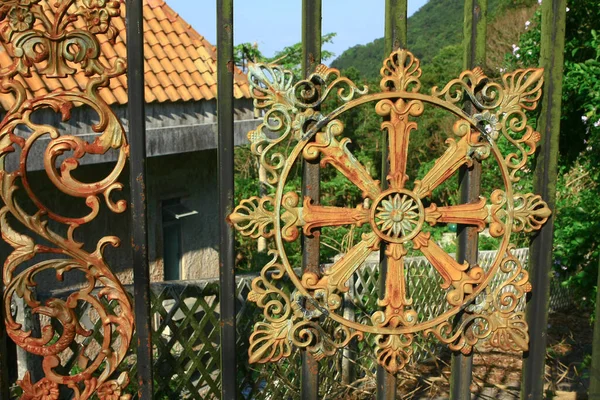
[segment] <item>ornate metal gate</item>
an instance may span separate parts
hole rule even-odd
[[[549,268],[551,258],[553,187],[555,181],[565,8],[565,0],[544,0],[543,34],[549,38],[542,43],[543,69],[528,69],[505,74],[499,84],[489,80],[480,67],[485,59],[486,0],[465,1],[465,71],[456,79],[426,94],[420,89],[420,63],[406,48],[406,0],[386,1],[386,59],[381,70],[381,93],[371,93],[320,63],[321,1],[303,0],[303,67],[306,79],[294,84],[289,72],[273,65],[254,65],[248,73],[256,108],[264,110],[263,124],[249,135],[253,150],[276,188],[275,196],[249,198],[233,209],[233,0],[218,0],[218,103],[221,236],[220,240],[221,398],[230,399],[238,397],[236,366],[236,294],[233,229],[226,220],[247,236],[274,238],[272,258],[252,285],[248,298],[264,310],[265,321],[257,323],[250,339],[250,362],[276,361],[290,355],[292,344],[302,349],[302,399],[318,398],[318,361],[366,334],[376,334],[374,354],[378,361],[378,399],[394,398],[395,375],[409,360],[416,333],[431,334],[455,351],[452,362],[452,399],[470,397],[472,346],[485,338],[495,347],[526,350],[522,395],[525,399],[542,397]],[[44,8],[39,0],[4,0],[0,2],[0,40],[16,62],[0,72],[0,91],[15,98],[0,125],[1,191],[0,227],[4,241],[13,247],[3,266],[3,321],[1,332],[26,351],[43,357],[44,378],[34,383],[27,374],[19,383],[23,399],[58,399],[63,386],[71,390],[74,398],[129,399],[124,390],[132,379],[138,381],[138,398],[152,399],[153,383],[146,201],[142,0],[126,1],[128,58],[101,59],[99,40],[116,40],[118,32],[112,21],[124,9],[118,0],[50,0]],[[92,245],[76,240],[78,229],[95,219],[102,204],[113,214],[128,211],[131,218],[135,311],[123,286],[105,261],[102,250],[125,239],[107,235]],[[439,107],[456,119],[447,150],[425,176],[411,184],[406,173],[410,137],[425,107]],[[369,102],[380,117],[387,149],[382,160],[384,175],[377,181],[348,149],[340,114]],[[346,283],[370,253],[379,249],[382,255],[378,309],[365,324],[350,320],[338,313]],[[409,248],[423,254],[439,274],[449,307],[434,319],[424,320],[405,280],[404,258]],[[57,214],[38,197],[27,179],[32,147],[43,137],[49,138],[42,159],[47,176],[60,191],[82,201],[90,210],[76,217]],[[101,318],[103,333],[102,350],[95,359],[82,358],[74,374],[57,375],[58,357],[78,336],[90,336],[73,311],[81,301],[89,303]],[[342,258],[325,271],[320,270],[318,230],[323,226],[366,225],[370,231]],[[319,169],[331,165],[362,190],[365,204],[346,210],[319,204]],[[101,121],[93,127],[97,137],[91,144],[32,118],[34,112],[48,108],[66,120],[77,105],[94,109]],[[51,270],[60,278],[74,269],[82,272],[89,283],[66,298],[38,302],[33,291],[39,275]],[[129,143],[122,123],[98,92],[128,70]],[[75,171],[84,155],[103,155],[109,151],[118,153],[118,160],[109,175],[93,183],[77,180]],[[23,81],[32,75],[61,79],[78,73],[86,76],[85,89],[57,90],[40,96],[28,92]],[[431,240],[426,227],[445,223],[461,223],[459,250],[456,261]],[[37,338],[12,318],[11,299],[21,297],[33,312],[49,320]],[[461,204],[447,207],[424,201],[438,185],[456,175],[461,176]],[[514,232],[540,230],[532,245],[531,282],[509,243]],[[487,226],[500,243],[492,266],[485,270],[477,264],[477,232]],[[481,163],[497,163],[504,184],[487,199],[479,196]],[[535,194],[520,194],[513,188],[529,159],[539,146]],[[116,372],[134,337],[135,318],[137,378]],[[303,272],[297,275],[286,253],[285,244],[303,238]],[[5,341],[0,346],[0,397],[9,398]],[[129,158],[130,204],[114,196],[124,187],[118,180]],[[290,187],[287,177],[295,163],[303,166],[303,188]],[[527,114],[542,103],[539,133],[527,125]],[[520,297],[531,291],[527,315],[514,311]],[[325,99],[336,96],[340,104],[328,114],[320,111]],[[509,277],[492,292],[488,284],[499,270]],[[337,323],[334,337],[328,336],[321,326],[325,317]],[[288,296],[276,282],[287,276],[296,289]],[[17,168],[8,171],[6,159],[18,157]],[[513,149],[505,154],[496,143],[506,141]],[[116,308],[106,308],[106,301],[116,302]]]
[[[539,69],[518,70],[504,75],[501,84],[490,82],[481,69],[468,70],[439,90],[435,86],[430,94],[420,93],[420,62],[407,50],[397,50],[383,62],[381,92],[369,94],[367,88],[359,88],[336,70],[321,65],[305,80],[292,85],[292,73],[276,66],[256,65],[250,67],[249,77],[256,108],[266,110],[263,123],[249,135],[253,150],[269,174],[268,182],[277,186],[276,195],[243,200],[230,217],[236,228],[246,236],[274,238],[276,248],[271,251],[272,259],[254,282],[248,298],[264,309],[265,322],[258,323],[250,339],[250,362],[276,361],[291,354],[291,344],[306,349],[318,360],[346,346],[354,337],[362,341],[364,333],[376,334],[376,353],[378,361],[390,374],[397,374],[410,358],[414,333],[421,332],[434,336],[455,351],[469,354],[478,341],[488,339],[491,345],[506,350],[528,350],[529,336],[524,314],[514,312],[521,297],[531,290],[528,274],[513,253],[510,237],[515,232],[538,230],[552,213],[539,195],[517,193],[513,188],[541,136],[528,125],[525,111],[535,109],[541,96],[543,70]],[[342,123],[338,118],[343,113],[365,103],[374,103],[375,113],[387,119],[381,124],[388,136],[390,163],[386,190],[350,152]],[[369,225],[372,231],[362,234],[362,240],[323,273],[308,271],[297,277],[283,243],[298,240],[301,232],[312,237],[322,226]],[[295,188],[287,181],[296,159],[313,160],[320,158],[321,167],[331,165],[358,187],[369,205],[349,209],[315,204],[308,195],[301,201]],[[456,116],[452,137],[447,140],[448,148],[423,177],[410,186],[406,173],[410,135],[417,134],[418,119],[426,106],[440,107]],[[339,312],[348,281],[369,255],[381,248],[387,258],[384,297],[377,303],[382,309],[373,313],[367,324],[344,318]],[[498,163],[504,185],[492,193],[489,200],[481,197],[475,202],[452,206],[423,205],[424,199],[461,168],[483,161]],[[492,237],[501,239],[495,258],[486,272],[478,264],[458,263],[434,241],[424,225],[457,223],[482,230],[487,225]],[[442,278],[441,289],[446,290],[447,311],[429,320],[423,318],[423,306],[410,297],[404,270],[404,257],[410,248],[420,251]],[[331,95],[337,95],[342,104],[328,114],[321,114],[317,109]],[[297,289],[289,297],[275,283],[286,275]],[[324,317],[335,320],[334,338],[328,335],[318,321]],[[508,276],[493,292],[487,285],[499,270]],[[504,155],[496,143],[506,139],[515,149]],[[472,105],[471,116],[458,106],[466,101]],[[450,319],[461,311],[463,320],[455,327]]]

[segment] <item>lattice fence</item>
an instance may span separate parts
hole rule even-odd
[[[154,360],[155,399],[218,399],[220,394],[219,355],[220,342],[218,281],[184,281],[152,284],[152,299]],[[274,364],[248,366],[247,340],[253,325],[263,317],[254,304],[245,301],[254,275],[238,276],[238,384],[242,397],[248,399],[299,399],[301,356],[297,351],[290,358]],[[366,382],[372,377],[376,366],[372,357],[358,357],[364,351],[369,351],[368,343],[353,343],[342,353],[321,362],[321,397],[330,399],[340,398],[354,382]],[[423,307],[416,310],[422,319],[445,311],[445,292],[439,288],[440,279],[425,258],[407,258],[407,285],[411,290],[410,296],[421,298],[414,303]],[[374,294],[378,289],[378,263],[366,263],[355,275],[350,283],[350,290],[355,293],[354,302],[345,301],[343,313],[348,318],[366,318],[377,308]],[[94,333],[72,345],[63,355],[60,370],[76,373],[82,359],[92,360],[99,350],[103,339],[100,319],[82,304],[77,312],[86,317],[82,320],[86,329],[93,329]],[[551,289],[551,310],[558,310],[569,306],[572,302],[568,291],[553,279]],[[428,340],[415,343],[413,362],[423,361],[439,350],[435,341]],[[133,378],[136,370],[135,355],[131,354],[122,366]],[[494,258],[494,252],[480,252],[480,265],[486,269]],[[515,255],[526,266],[528,254],[527,249],[517,249]],[[132,394],[136,392],[134,378],[129,389]],[[497,277],[491,284],[496,286],[502,278]],[[291,291],[291,283],[284,290]],[[108,303],[109,307],[114,308],[114,304]]]

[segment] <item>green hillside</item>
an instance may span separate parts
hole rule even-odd
[[[408,48],[423,62],[431,61],[444,47],[458,44],[462,41],[463,33],[463,18],[464,0],[430,0],[420,9],[408,19]],[[337,59],[332,62],[331,66],[340,69],[344,69],[352,66],[358,69],[361,74],[368,78],[377,76],[383,57],[383,50],[384,42],[383,37],[365,45],[357,45],[343,52]],[[491,15],[498,11],[532,2],[527,0],[489,0],[488,15]]]

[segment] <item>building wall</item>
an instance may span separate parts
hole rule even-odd
[[[154,282],[163,280],[162,245],[163,247],[161,201],[175,197],[181,198],[182,205],[199,213],[181,220],[182,234],[182,279],[197,279],[218,277],[218,203],[215,112],[216,107],[214,101],[205,104],[176,104],[150,105],[147,109],[147,126],[149,130],[169,128],[157,136],[156,148],[168,146],[177,149],[177,153],[164,155],[148,154],[147,165],[148,220],[149,228],[149,255],[151,266],[151,278]],[[105,256],[112,269],[125,284],[133,282],[133,273],[131,265],[129,209],[122,214],[114,214],[107,209],[104,199],[100,198],[101,209],[99,215],[92,221],[76,230],[75,239],[83,243],[87,252],[93,252],[101,237],[110,235],[119,237],[122,244],[117,248],[106,247]],[[28,166],[28,180],[33,191],[50,210],[71,217],[87,215],[89,211],[84,199],[69,197],[55,188],[41,168],[46,143],[42,142],[32,150]],[[35,122],[52,123],[60,128],[62,134],[85,135],[91,128],[80,121],[95,122],[83,109],[74,109],[72,121],[67,124],[54,121],[49,113],[41,114]],[[40,291],[75,288],[85,281],[83,274],[76,272],[67,272],[62,283],[49,271],[38,277]],[[96,182],[107,176],[113,168],[114,162],[98,162],[103,158],[97,157],[92,164],[81,163],[73,175],[83,182]],[[248,130],[256,126],[249,99],[238,101],[236,116],[238,120],[248,118],[246,122],[236,125],[236,143],[242,143]],[[207,125],[210,129],[209,149],[197,151],[177,134],[179,128],[190,130],[186,134],[205,141],[207,133],[196,126]],[[113,199],[129,199],[128,170],[127,166],[119,180],[125,186],[121,192],[114,191]],[[6,159],[6,170],[13,171],[18,163],[18,154],[11,154]],[[3,261],[12,250],[4,241],[0,241],[0,256]],[[48,225],[62,235],[66,235],[66,227],[50,221]],[[20,198],[24,208],[31,212],[35,211],[23,192]],[[33,236],[11,219],[17,231]],[[43,259],[36,257],[17,271]],[[125,112],[123,107],[116,109],[117,114]],[[111,159],[109,153],[104,158]]]
[[[182,219],[182,259],[181,278],[186,280],[218,277],[218,250],[217,153],[214,149],[203,151],[149,158],[147,165],[147,177],[149,248],[152,281],[162,281],[164,276],[162,257],[163,246],[161,201],[175,197],[181,198],[182,205],[199,213]],[[120,215],[109,212],[102,197],[100,214],[92,221],[76,230],[75,239],[83,243],[86,251],[93,252],[102,236],[116,236],[122,241],[118,248],[106,247],[105,254],[108,263],[124,284],[133,283],[133,271],[131,265],[131,250],[128,245],[130,238],[130,208]],[[34,171],[28,176],[31,187],[44,205],[55,212],[72,217],[86,215],[90,211],[82,199],[73,198],[59,192],[48,179],[43,171]],[[59,282],[53,274],[45,273],[38,278],[38,290],[71,289],[78,286],[86,280],[78,271],[65,274],[63,282]],[[92,182],[105,176],[110,172],[112,164],[81,165],[77,175],[81,180]],[[118,180],[125,185],[121,193],[115,193],[114,199],[129,199],[128,168]],[[19,232],[35,238],[32,234],[11,218],[9,223]],[[0,251],[3,260],[12,249],[2,240]],[[53,221],[48,224],[54,230],[64,235],[66,229]],[[20,202],[30,212],[34,211],[25,196],[19,196]],[[37,257],[24,265],[31,265],[44,259],[61,257]],[[35,243],[42,243],[38,238]]]

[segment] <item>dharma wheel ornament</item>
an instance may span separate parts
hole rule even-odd
[[[253,282],[248,298],[263,309],[264,321],[256,324],[250,338],[249,356],[251,363],[277,361],[291,354],[292,345],[309,350],[317,359],[331,355],[354,338],[362,341],[365,333],[375,335],[375,354],[379,363],[391,373],[397,373],[410,359],[415,334],[432,335],[453,350],[469,353],[481,339],[501,349],[524,350],[528,348],[528,328],[522,312],[516,312],[518,301],[531,289],[527,273],[515,255],[511,239],[512,233],[537,231],[550,215],[550,209],[538,195],[514,193],[514,183],[518,182],[529,157],[535,150],[541,135],[527,125],[526,111],[535,109],[541,94],[543,70],[527,69],[505,74],[501,83],[491,82],[479,68],[466,71],[440,89],[434,86],[429,93],[421,93],[419,61],[407,50],[398,50],[386,59],[381,70],[381,92],[369,93],[367,87],[360,88],[337,70],[320,65],[309,78],[294,84],[292,73],[274,65],[256,64],[250,67],[249,76],[255,108],[264,110],[263,123],[248,134],[252,150],[268,173],[268,182],[276,188],[274,195],[243,200],[228,219],[242,235],[272,240],[271,259]],[[364,104],[373,104],[376,113],[382,117],[382,129],[388,134],[389,172],[385,189],[351,153],[340,116],[344,113]],[[324,226],[368,227],[360,242],[320,274],[312,272],[296,273],[284,246]],[[320,160],[321,167],[336,169],[361,190],[365,201],[351,208],[314,204],[309,198],[302,199],[290,178],[293,165],[303,160]],[[421,178],[411,182],[406,173],[411,134],[417,134],[418,120],[426,107],[442,108],[456,119],[445,152]],[[385,295],[367,320],[355,321],[343,317],[342,296],[348,289],[347,282],[372,253],[379,250],[384,243],[388,266]],[[499,244],[495,257],[487,271],[477,265],[460,264],[434,241],[426,228],[447,222],[475,226],[482,232],[486,227]],[[450,206],[437,205],[429,200],[433,191],[465,165],[470,166],[474,159],[497,164],[504,186],[473,203]],[[439,274],[447,305],[440,314],[429,319],[417,312],[419,298],[411,298],[404,271],[404,259],[409,249],[421,253]],[[336,97],[340,104],[328,115],[320,113],[321,104],[330,97]],[[489,287],[493,277],[501,273],[505,280],[493,290]],[[460,311],[465,311],[461,324],[455,327],[450,321]],[[294,284],[289,297],[283,289],[284,279]],[[323,327],[325,318],[333,322],[334,330]],[[462,105],[469,102],[474,114],[468,114]]]

